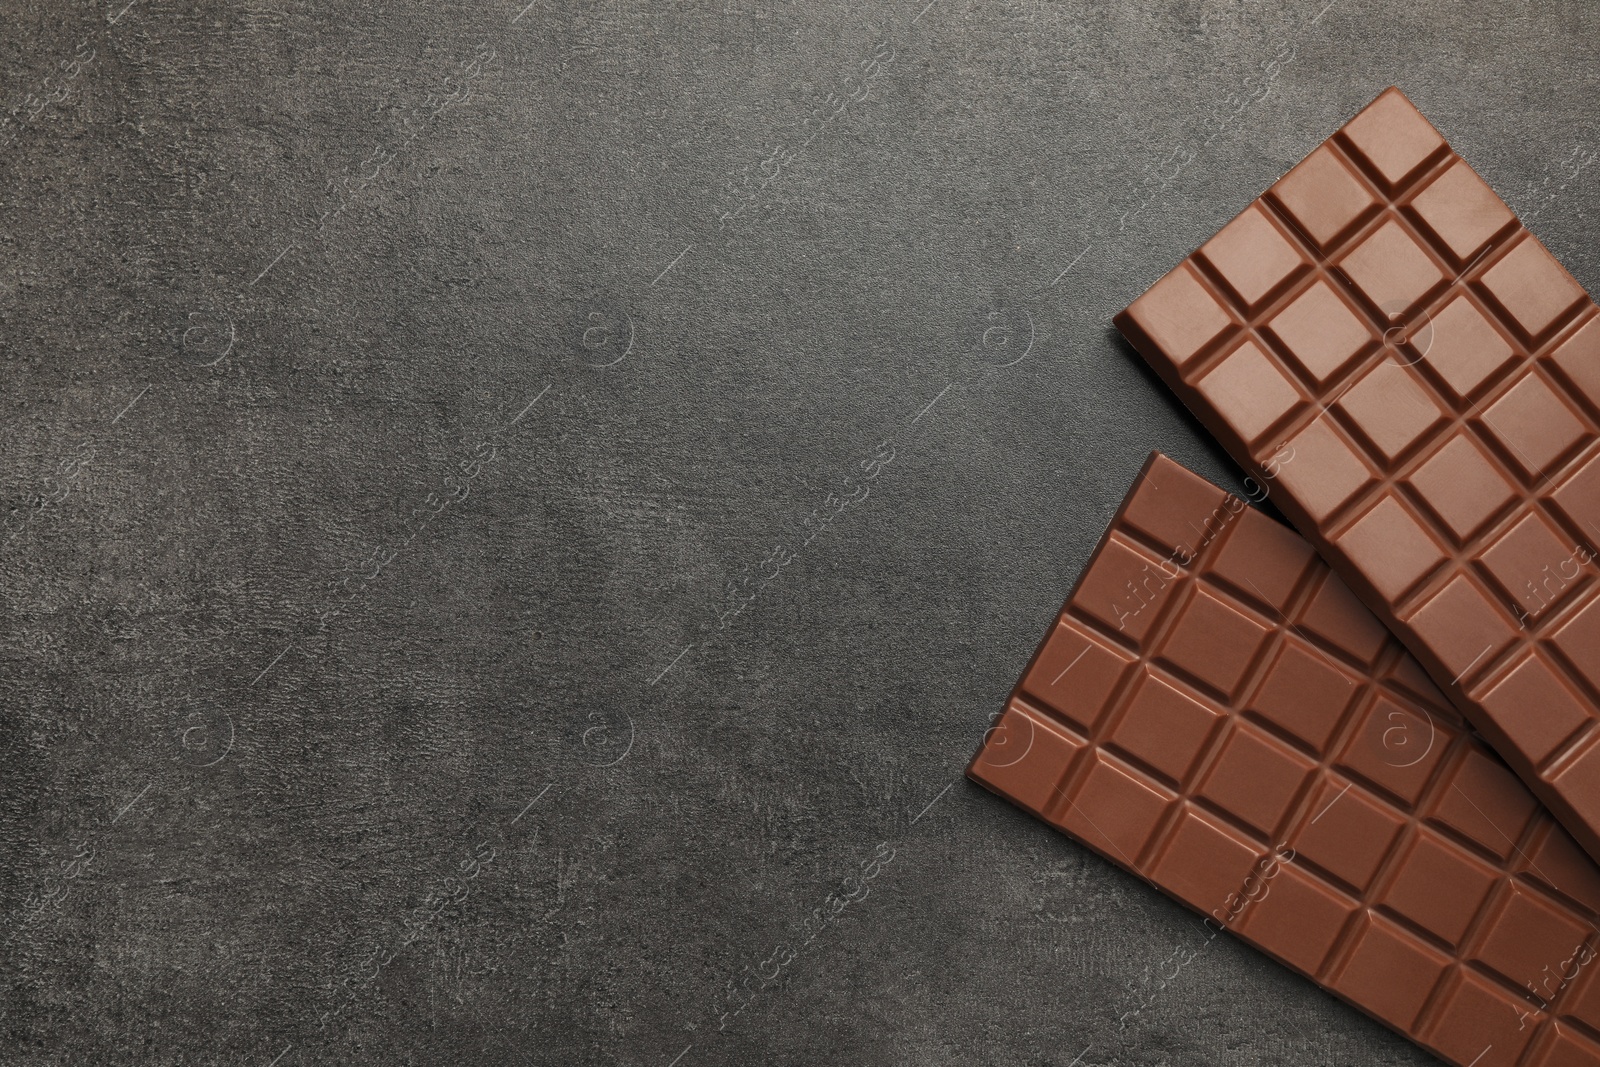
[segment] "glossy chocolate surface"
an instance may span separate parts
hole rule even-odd
[[[1116,318],[1120,329],[1368,605],[1413,652],[1434,680],[1593,856],[1600,855],[1600,591],[1594,559],[1600,532],[1600,321],[1589,297],[1398,90],[1389,89]]]
[[[1226,929],[1460,1067],[1600,1064],[1600,869],[1456,713],[1409,654],[1293,531],[1157,453],[1151,457],[971,766],[969,776],[1208,917],[1210,929]]]

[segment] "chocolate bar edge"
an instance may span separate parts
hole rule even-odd
[[[1077,595],[1093,564],[1105,548],[1135,497],[1134,489],[1142,484],[1154,466],[1163,459],[1174,462],[1157,449],[1152,449],[1129,484],[1130,486],[1085,560],[1056,613],[1057,620]],[[1045,651],[1054,633],[1053,626],[1046,630],[1018,676],[1018,683],[1013,686],[994,719],[996,725],[1005,713],[1006,707],[1019,691],[1021,679],[1026,678]],[[983,780],[975,771],[982,758],[989,735],[993,728],[992,723],[990,730],[986,730],[964,772],[969,779],[1013,803],[1017,802]]]

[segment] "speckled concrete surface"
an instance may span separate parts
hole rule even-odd
[[[1386,85],[1399,84],[1592,292],[1598,287],[1600,12],[1589,5],[995,1],[303,4],[298,0],[4,3],[0,193],[1,519],[0,1057],[6,1064],[994,1064],[1426,1064],[1427,1056],[1243,946],[1220,939],[1151,999],[1152,978],[1199,921],[961,778],[960,771],[1149,448],[1158,447],[1228,485],[1239,477],[1110,329],[1110,317]]]

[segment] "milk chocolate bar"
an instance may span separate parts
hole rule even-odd
[[[1295,532],[1160,455],[1152,455],[967,772],[971,777],[1202,914],[1211,930],[1227,930],[1459,1067],[1600,1065],[1600,870],[1487,745],[1477,737],[1404,648]]]
[[[1116,318],[1117,326],[1226,448],[1267,487],[1284,513],[1421,663],[1431,677],[1593,857],[1600,857],[1600,590],[1593,547],[1600,536],[1600,321],[1587,294],[1398,90],[1390,88]]]

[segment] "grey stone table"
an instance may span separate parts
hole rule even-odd
[[[0,1060],[7,1064],[993,1064],[1424,1064],[1428,1057],[1273,963],[1222,938],[1130,1017],[1197,919],[961,778],[965,763],[1149,448],[1158,447],[1229,485],[1239,476],[1110,329],[1110,317],[1386,85],[1400,84],[1590,290],[1600,289],[1596,167],[1600,13],[1586,5],[1174,2],[1137,6],[1017,0],[308,3],[31,0],[0,12],[0,357],[1,594]]]

